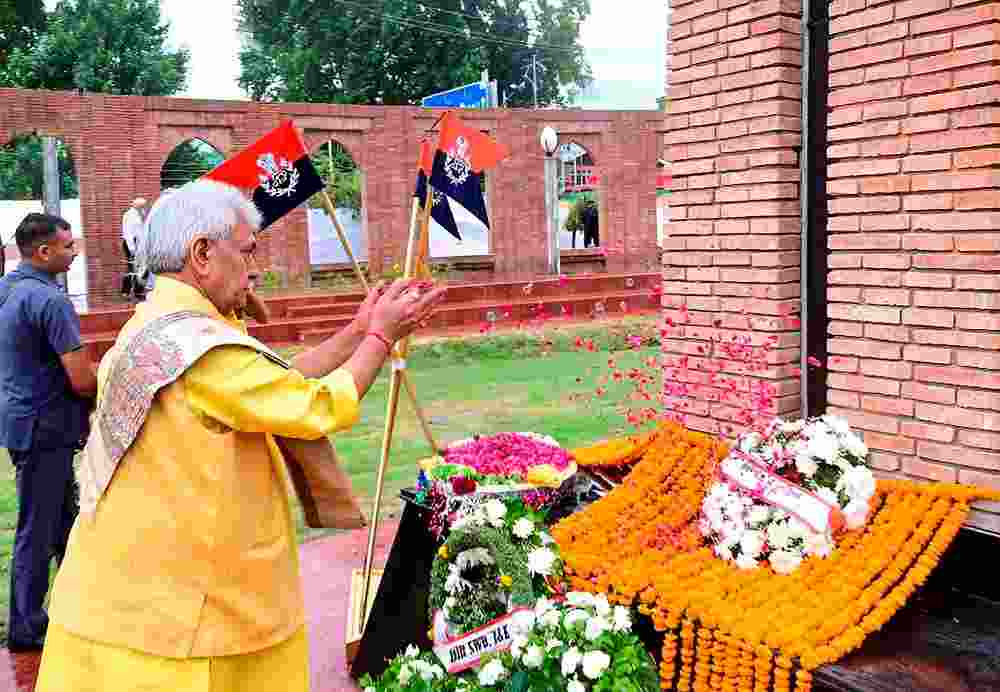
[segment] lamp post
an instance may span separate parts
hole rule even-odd
[[[558,275],[560,271],[560,264],[558,202],[559,195],[558,184],[558,159],[554,155],[558,147],[558,135],[552,127],[547,126],[541,132],[540,141],[546,156],[544,172],[545,176],[545,192],[546,220],[548,247],[548,269],[551,274]]]

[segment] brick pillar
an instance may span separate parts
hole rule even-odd
[[[972,5],[962,0],[911,0],[890,3],[838,2],[831,4],[829,181],[830,247],[829,299],[831,368],[829,402],[864,434],[875,467],[886,474],[921,479],[1000,486],[1000,213],[1000,112],[997,108],[1000,2]],[[973,511],[972,524],[1000,532],[1000,505]]]
[[[777,343],[768,368],[757,373],[776,387],[776,413],[796,412],[798,405],[799,332],[792,315],[799,309],[799,238],[798,149],[800,145],[800,3],[796,0],[763,0],[751,3],[740,0],[673,0],[670,37],[671,65],[666,137],[673,176],[671,218],[664,241],[665,300],[669,316],[679,320],[681,303],[688,307],[690,319],[666,344],[671,360],[690,355],[692,366],[685,376],[699,386],[685,404],[687,424],[693,428],[728,434],[734,410],[712,385],[709,375],[698,368],[702,349],[711,349],[711,338],[748,334],[756,345],[775,335]]]

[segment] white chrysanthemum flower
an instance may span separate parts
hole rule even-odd
[[[582,662],[582,666],[584,675],[592,680],[597,680],[610,665],[611,659],[607,653],[599,650],[589,651],[583,655]]]
[[[867,501],[862,501],[852,500],[843,510],[845,517],[847,527],[852,530],[860,528],[866,523],[869,506]]]
[[[764,505],[755,505],[750,511],[748,515],[748,522],[752,525],[758,525],[766,523],[770,518],[771,512],[770,508]]]
[[[578,622],[585,622],[590,618],[590,614],[584,610],[579,608],[568,611],[563,618],[563,623],[566,628],[571,628]]]
[[[834,547],[831,539],[825,533],[815,533],[807,536],[805,540],[805,544],[804,548],[807,555],[812,555],[820,557],[826,557],[830,555]]]
[[[533,645],[528,647],[523,657],[523,662],[526,667],[532,669],[539,668],[543,663],[545,655],[541,647]]]
[[[406,658],[414,658],[418,657],[420,653],[419,648],[412,644],[406,648],[405,653]]]
[[[780,574],[788,574],[797,569],[803,559],[797,551],[782,550],[772,551],[769,557],[770,564],[775,571]]]
[[[545,576],[551,575],[557,558],[556,554],[550,549],[545,547],[541,547],[531,551],[528,555],[528,568],[530,573]]]
[[[792,535],[788,525],[787,521],[776,521],[768,525],[766,532],[767,534],[767,542],[774,548],[781,549],[787,546],[791,539]]]
[[[510,655],[515,659],[519,659],[521,657],[522,651],[528,640],[525,636],[518,634],[514,634],[511,639]]]
[[[539,624],[543,627],[558,627],[561,620],[561,615],[559,610],[555,609],[552,609],[545,612],[538,620]]]
[[[789,535],[790,541],[803,540],[812,533],[812,529],[802,521],[793,516],[788,519],[787,524],[787,528]]]
[[[847,420],[842,417],[828,414],[822,416],[822,419],[830,429],[839,435],[848,435],[850,432],[850,428]]]
[[[844,445],[847,451],[854,456],[862,460],[866,460],[869,453],[869,449],[863,440],[861,436],[855,433],[851,433],[844,438]]]
[[[494,498],[487,501],[483,506],[484,511],[489,522],[496,527],[502,526],[507,510],[506,505],[502,502]]]
[[[871,471],[865,467],[857,466],[845,471],[838,481],[837,489],[846,493],[852,502],[860,502],[867,503],[875,493],[876,487],[876,481]]]
[[[574,674],[582,659],[582,655],[579,649],[575,646],[563,653],[561,660],[561,670],[564,678]]]
[[[597,594],[594,599],[594,607],[597,614],[602,617],[608,616],[611,612],[611,606],[605,594]]]
[[[530,519],[523,517],[514,522],[512,529],[515,536],[520,539],[526,539],[531,536],[535,528],[534,524]]]
[[[828,432],[824,426],[823,430],[813,429],[811,433],[806,445],[806,454],[812,457],[818,458],[826,462],[830,463],[838,456],[839,444],[836,436]]]
[[[735,560],[734,562],[739,569],[752,569],[757,568],[759,564],[757,557],[751,555],[746,553],[741,553]]]
[[[536,601],[534,609],[536,618],[539,618],[551,609],[555,607],[552,601],[545,597],[541,597]]]
[[[528,635],[533,628],[536,620],[535,612],[531,610],[523,610],[515,613],[511,619],[511,631],[517,634]]]
[[[507,670],[500,659],[493,659],[481,668],[478,674],[478,679],[480,684],[486,686],[494,685],[506,676]]]
[[[740,539],[740,543],[741,555],[756,560],[761,552],[766,541],[766,537],[763,531],[750,530],[743,533]]]
[[[714,547],[714,552],[720,559],[727,560],[733,560],[733,555],[732,548],[735,544],[724,542],[719,542]]]
[[[574,679],[568,682],[567,688],[567,692],[586,692],[586,688],[579,680],[574,678]]]
[[[611,628],[611,623],[602,617],[594,617],[587,620],[584,632],[585,636],[588,641],[593,641],[595,640]]]
[[[631,615],[628,609],[620,605],[614,607],[613,618],[613,627],[616,632],[622,632],[631,629],[632,625]]]

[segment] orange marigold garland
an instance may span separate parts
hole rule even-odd
[[[1000,500],[1000,492],[958,485],[879,481],[867,525],[844,535],[827,558],[807,557],[793,574],[778,575],[768,569],[744,570],[717,558],[703,543],[696,526],[703,497],[728,449],[721,441],[667,423],[645,438],[643,451],[623,483],[598,502],[560,522],[551,532],[559,544],[571,588],[606,594],[613,602],[638,607],[665,634],[661,667],[662,689],[810,692],[813,670],[858,648],[867,636],[884,626],[931,573],[965,521],[973,500]],[[608,441],[576,456],[579,465],[638,455],[640,440]]]

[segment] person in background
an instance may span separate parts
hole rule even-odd
[[[78,252],[68,223],[60,217],[34,213],[26,215],[14,234],[22,259],[18,267],[0,280],[0,447],[7,448],[16,471],[18,511],[11,565],[8,645],[11,651],[40,650],[47,634],[48,616],[43,606],[49,583],[49,570],[52,557],[61,563],[77,508],[72,458],[88,432],[88,416],[96,390],[96,369],[81,344],[79,318],[70,300],[57,283],[56,276],[68,270]]]
[[[147,202],[143,197],[135,199],[123,216],[122,223],[122,233],[123,249],[127,263],[127,271],[122,281],[121,292],[125,298],[142,298],[145,288],[136,260],[139,250],[139,244],[142,240]]]
[[[158,279],[146,301],[140,304],[101,363],[97,414],[80,465],[80,513],[54,587],[49,611],[52,619],[35,692],[173,692],[177,691],[250,692],[309,692],[308,650],[294,520],[289,501],[291,479],[283,440],[315,441],[356,424],[359,404],[388,358],[394,342],[412,333],[433,311],[446,289],[404,281],[371,291],[348,327],[287,363],[248,336],[237,316],[251,299],[260,213],[237,188],[204,179],[186,185],[153,206],[147,221],[146,260]]]

